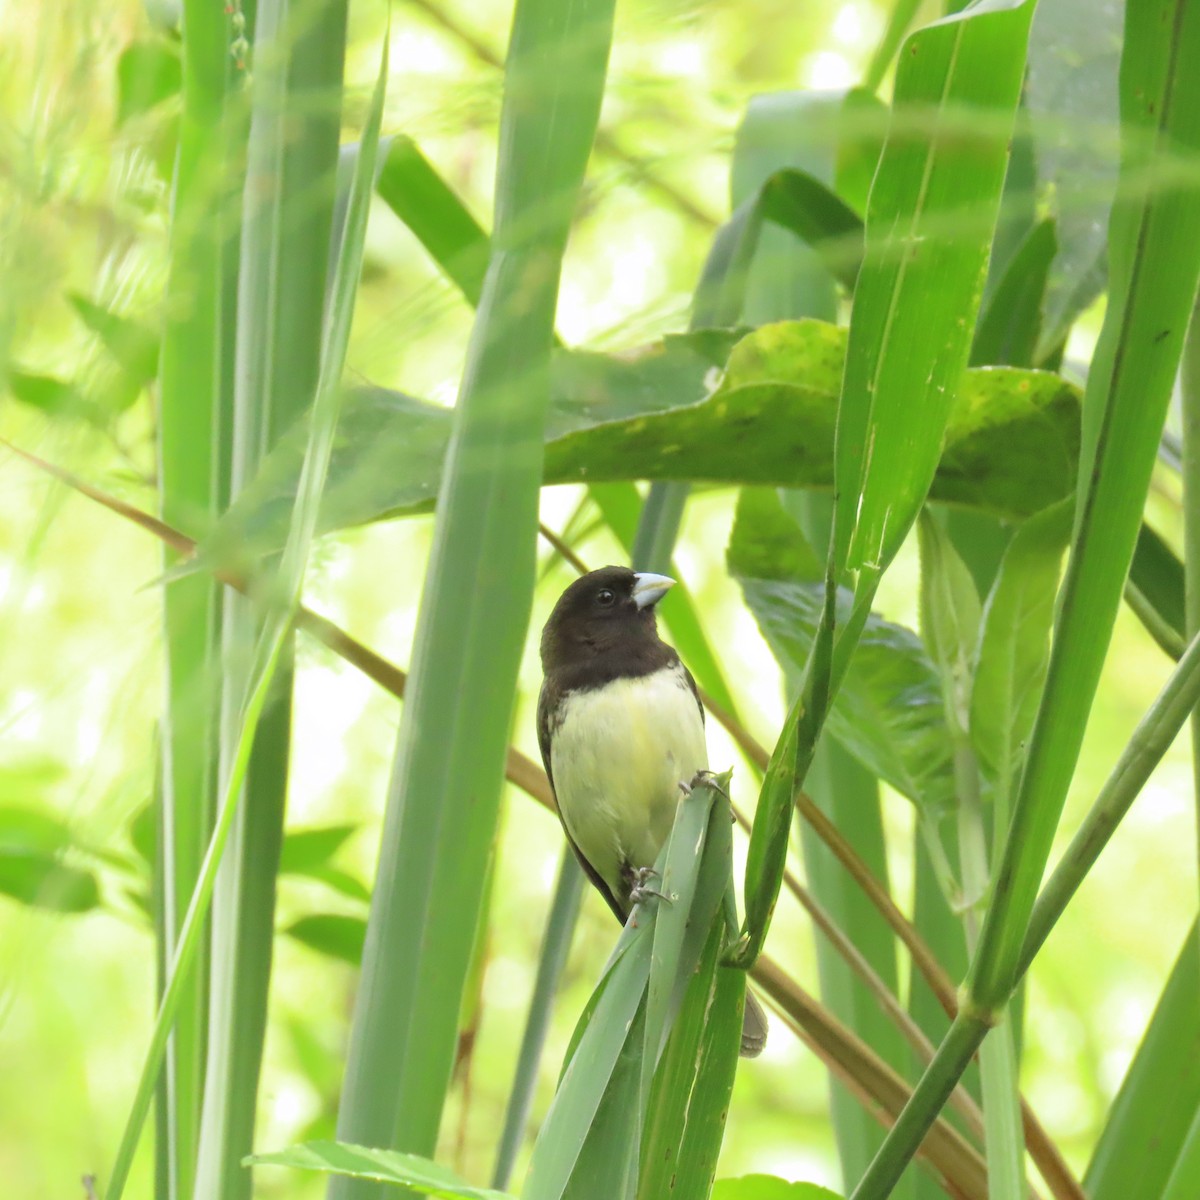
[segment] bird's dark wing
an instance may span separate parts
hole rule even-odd
[[[679,660],[688,684],[693,694],[699,709],[702,724],[705,724],[705,712],[702,700],[695,680],[689,669]]]
[[[537,727],[539,747],[564,834],[581,867],[590,881],[601,894],[623,926],[629,913],[624,910],[605,881],[589,862],[571,836],[557,804],[551,761],[551,743],[557,719],[557,711],[564,694],[551,676],[544,680],[539,697],[537,716]]]

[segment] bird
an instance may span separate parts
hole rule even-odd
[[[543,628],[540,645],[543,679],[537,711],[538,744],[567,839],[585,873],[623,925],[635,904],[651,891],[646,883],[671,829],[681,788],[708,766],[703,708],[695,681],[675,650],[657,635],[656,606],[676,581],[667,576],[610,565],[583,574],[563,591]],[[756,998],[747,991],[741,1046],[742,1057],[757,1057],[766,1043],[766,1016]]]

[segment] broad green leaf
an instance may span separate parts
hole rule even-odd
[[[356,967],[360,964],[366,933],[366,923],[363,918],[336,914],[321,914],[298,919],[283,930],[287,935],[318,952],[343,961]]]
[[[434,1197],[438,1200],[512,1200],[511,1194],[471,1186],[448,1169],[429,1159],[396,1151],[374,1149],[336,1142],[309,1142],[283,1151],[249,1156],[246,1164],[290,1167],[397,1184],[409,1193]]]
[[[804,171],[814,182],[831,177],[836,143],[836,124],[844,99],[836,93],[808,93],[789,91],[751,97],[737,131],[730,168],[730,205],[736,208],[752,198],[782,167]],[[833,321],[837,314],[837,292],[834,281],[814,248],[772,221],[760,230],[759,242],[747,276],[742,318],[753,325],[786,318],[809,317]],[[858,248],[861,252],[861,228],[858,234]]]
[[[715,330],[676,336],[631,359],[568,351],[554,356],[543,477],[544,484],[649,479],[831,488],[837,397],[847,335],[835,327],[807,320],[769,325],[743,338],[730,353],[733,335]],[[942,458],[930,497],[1010,517],[1025,517],[1070,494],[1078,461],[1079,392],[1056,375],[1008,368],[969,369],[955,387]],[[343,410],[320,527],[328,531],[428,507],[436,496],[451,422],[449,411],[380,389],[351,392]],[[274,454],[208,543],[213,556],[257,555],[277,549],[298,473],[301,427]]]
[[[761,202],[763,217],[788,230],[812,247],[829,273],[849,292],[853,292],[862,255],[863,224],[860,218],[833,190],[805,170],[782,170],[769,177],[762,188]]]
[[[1200,1107],[1198,1107],[1190,1131],[1178,1156],[1162,1195],[1162,1200],[1186,1200],[1200,1193]]]
[[[952,753],[948,743],[939,675],[916,633],[872,615],[867,618],[860,646],[850,663],[828,716],[828,729],[872,771],[914,801],[926,815],[936,817],[948,809],[954,797]],[[823,577],[794,569],[810,557],[800,531],[771,492],[746,488],[742,493],[726,558],[730,572],[738,578],[747,602],[775,656],[797,670],[807,663],[824,601]],[[839,627],[849,618],[852,598],[846,592],[839,596]],[[779,555],[773,547],[792,545],[791,555]]]
[[[930,490],[938,466],[957,385],[966,363],[1004,180],[1014,116],[1021,89],[1032,2],[986,1],[916,32],[904,44],[897,69],[893,121],[871,189],[867,210],[865,256],[856,287],[839,411],[836,452],[837,504],[833,563],[839,584],[842,570],[867,568],[868,589],[896,552]]]
[[[712,1193],[712,1200],[839,1200],[837,1194],[815,1184],[788,1181],[779,1177],[761,1174],[716,1180]]]

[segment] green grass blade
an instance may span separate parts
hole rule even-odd
[[[420,1156],[332,1142],[309,1142],[283,1151],[252,1156],[247,1164],[280,1166],[319,1171],[346,1177],[400,1185],[407,1195],[418,1194],[442,1200],[513,1200],[507,1192],[473,1187],[439,1164]]]
[[[1136,543],[1126,590],[1126,597],[1136,614],[1165,652],[1176,659],[1182,654],[1185,643],[1185,569],[1167,542],[1149,526],[1143,523]]]
[[[1198,1108],[1190,1130],[1163,1191],[1162,1200],[1187,1200],[1200,1192],[1200,1108]]]
[[[377,183],[378,194],[411,231],[472,306],[477,307],[481,298],[489,251],[489,237],[455,193],[440,177],[416,144],[403,135],[394,137],[384,159]]]
[[[1200,636],[1189,645],[1162,691],[1139,723],[1090,810],[1038,896],[1017,969],[1023,974],[1153,772],[1200,701]]]
[[[1001,1003],[1009,988],[1078,753],[1141,521],[1142,511],[1200,269],[1200,188],[1162,189],[1132,182],[1161,163],[1166,146],[1200,148],[1200,80],[1183,65],[1200,51],[1200,9],[1165,1],[1129,9],[1122,69],[1123,114],[1128,124],[1123,171],[1128,183],[1114,206],[1111,229],[1110,272],[1113,290],[1089,375],[1084,411],[1084,446],[1074,540],[1062,594],[1047,681],[1033,734],[992,906],[987,914],[971,985],[977,1003]]]
[[[237,360],[234,384],[232,491],[236,494],[252,477],[278,438],[315,401],[312,430],[318,436],[324,417],[317,385],[322,368],[326,284],[336,185],[346,4],[294,9],[281,1],[257,5],[241,263]],[[252,1150],[273,951],[276,878],[282,841],[290,752],[292,666],[290,636],[280,661],[280,677],[263,714],[229,844],[214,891],[210,1040],[196,1185],[198,1193],[226,1200],[249,1197],[253,1180],[240,1161]],[[325,473],[309,439],[280,572],[281,590],[265,623],[257,604],[245,597],[229,596],[226,610],[223,744],[231,748],[241,737],[240,695],[252,684],[250,648],[297,603],[301,567],[311,539],[311,484]]]
[[[893,0],[884,33],[876,47],[864,76],[862,86],[872,93],[878,89],[920,7],[920,0]]]
[[[637,1195],[644,1200],[667,1196],[681,1200],[707,1200],[715,1171],[737,1065],[745,984],[744,973],[718,967],[726,935],[725,921],[714,922],[702,958],[692,979],[655,1078],[641,1154],[642,1168]]]
[[[1031,228],[1014,253],[992,292],[980,317],[972,345],[970,360],[971,366],[992,365],[1035,366],[1047,279],[1057,247],[1054,222],[1044,220]]]
[[[281,623],[272,641],[267,645],[244,709],[239,740],[234,751],[212,837],[183,922],[168,973],[150,1043],[130,1111],[104,1194],[105,1200],[119,1200],[123,1193],[140,1135],[153,1098],[170,1031],[196,958],[221,858],[233,824],[258,725],[288,636],[286,626]]]
[[[582,896],[584,877],[571,849],[564,846],[537,967],[534,987],[498,1146],[491,1186],[501,1190],[507,1187],[525,1132],[557,985],[569,951]]]
[[[548,397],[547,371],[562,254],[596,126],[611,34],[612,4],[605,0],[564,7],[555,0],[518,0],[506,71],[492,251],[454,418],[455,432],[442,488],[388,803],[338,1121],[340,1139],[420,1152],[433,1149],[453,1061],[458,1010],[475,937],[485,867],[493,844],[515,681],[535,576],[534,544],[543,425]],[[332,1197],[377,1195],[376,1186],[335,1179]]]
[[[159,361],[159,472],[163,520],[175,526],[206,532],[225,504],[223,481],[229,478],[228,412],[222,400],[231,370],[234,317],[231,258],[236,262],[235,217],[230,191],[236,177],[226,160],[231,68],[226,17],[214,6],[192,0],[184,8],[182,111],[174,179],[165,324]],[[159,935],[164,966],[174,955],[183,919],[212,831],[216,809],[220,584],[200,575],[163,591],[167,692],[162,725],[161,810],[163,923]],[[173,1200],[191,1200],[198,1143],[207,1041],[208,947],[202,936],[196,969],[185,984],[168,1048],[164,1127],[158,1142],[168,1161],[167,1195]],[[177,557],[168,551],[163,566],[170,569]]]
[[[1197,951],[1197,926],[1193,923],[1141,1043],[1119,1091],[1090,1162],[1084,1181],[1089,1200],[1123,1200],[1135,1196],[1161,1196],[1200,1109],[1200,955]]]
[[[1008,158],[1008,145],[1021,88],[1032,3],[982,3],[915,33],[904,44],[897,76],[894,120],[870,193],[866,224],[866,255],[856,287],[837,432],[836,465],[838,503],[835,518],[834,563],[837,576],[847,567],[877,576],[894,555],[923,503],[935,473],[954,389],[966,363]],[[971,134],[950,135],[950,129],[969,119]],[[925,114],[919,128],[904,127],[916,112]]]

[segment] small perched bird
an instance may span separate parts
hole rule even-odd
[[[538,707],[539,746],[566,835],[582,867],[623,924],[672,827],[681,786],[707,767],[704,716],[695,681],[673,648],[658,638],[654,608],[675,581],[665,576],[610,565],[581,576],[563,592],[543,630],[540,649],[544,676]],[[741,1047],[742,1056],[755,1057],[766,1043],[766,1018],[756,999],[747,991]]]

